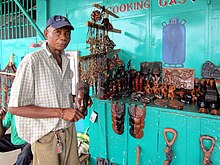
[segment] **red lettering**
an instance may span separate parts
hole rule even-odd
[[[128,4],[127,5],[127,11],[133,10],[132,7],[132,3]]]
[[[113,12],[116,13],[119,11],[119,10],[118,6],[114,6],[113,8]]]
[[[179,1],[178,4],[183,4],[187,1],[185,0],[181,0],[183,1]]]
[[[130,2],[126,4],[120,4],[120,6],[108,7],[106,8],[108,9],[115,13],[128,11],[137,10],[142,10],[144,8],[149,8],[150,6],[150,2],[151,4],[150,0],[141,0],[137,2]],[[167,1],[166,3],[167,0],[159,0],[159,3],[162,7],[167,5]],[[183,0],[181,1],[186,1],[184,0]]]
[[[141,0],[140,4],[138,1],[137,4],[137,8],[138,10],[140,6],[140,9],[143,9],[143,2]]]
[[[120,12],[124,12],[126,10],[126,6],[123,4],[121,4],[120,7]]]
[[[134,2],[134,10],[137,10],[137,2]]]
[[[160,0],[158,1],[159,3],[160,8],[161,7],[165,7],[167,4],[166,0]]]
[[[150,7],[150,3],[149,0],[146,0],[144,3],[144,8],[149,8]]]
[[[169,5],[171,6],[173,3],[176,4],[176,0],[170,0]]]

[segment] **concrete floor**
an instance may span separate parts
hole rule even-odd
[[[16,150],[4,153],[0,153],[0,164],[3,165],[12,165],[16,162],[17,156],[20,152],[20,149],[19,149],[17,150]]]
[[[12,165],[16,162],[18,154],[22,151],[19,149],[16,150],[4,153],[1,153],[0,151],[0,165]],[[11,131],[10,127],[6,132],[6,133],[10,133]]]

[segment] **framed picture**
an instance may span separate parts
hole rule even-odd
[[[168,85],[175,85],[176,88],[193,89],[194,87],[194,69],[184,68],[163,68],[162,73],[162,81]]]

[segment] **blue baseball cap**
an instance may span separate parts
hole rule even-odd
[[[46,24],[46,28],[50,26],[56,29],[63,27],[70,27],[71,30],[74,30],[74,28],[71,24],[69,20],[65,17],[60,15],[55,15],[50,18],[48,20]]]

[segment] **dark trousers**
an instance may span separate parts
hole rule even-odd
[[[17,160],[15,164],[16,165],[28,165],[30,164],[32,159],[33,159],[33,156],[31,150],[31,145],[28,143],[27,143],[20,145],[13,145],[11,142],[11,134],[6,134],[1,138],[0,139],[0,152],[5,152],[12,151],[17,149],[21,149],[21,151],[17,158]]]

